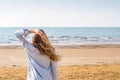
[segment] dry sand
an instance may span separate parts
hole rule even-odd
[[[113,65],[94,65],[78,66],[59,66],[59,80],[120,80],[120,65],[115,64]],[[27,78],[27,68],[25,67],[3,67],[5,68],[0,68],[0,80],[26,80]]]
[[[59,80],[120,80],[120,45],[111,44],[113,45],[108,44],[104,45],[105,44],[97,45],[99,44],[95,45],[78,45],[60,46],[55,46],[56,50],[57,53],[61,55],[62,59],[58,64],[59,64]],[[27,61],[25,53],[23,49],[19,46],[1,46],[0,49],[0,80],[26,80],[27,74]]]

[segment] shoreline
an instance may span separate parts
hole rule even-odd
[[[52,45],[53,47],[63,49],[61,48],[65,49],[64,48],[68,49],[72,48],[76,49],[87,48],[120,48],[120,44],[67,44],[55,45],[56,44]],[[0,49],[16,49],[17,48],[21,49],[24,47],[21,45],[0,45]]]

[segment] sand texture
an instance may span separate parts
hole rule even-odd
[[[60,62],[59,60],[58,66],[59,64],[59,80],[120,80],[120,45],[112,44],[98,44],[94,45],[90,44],[92,45],[70,45],[54,46],[56,49],[56,53],[60,55],[61,55],[62,58]],[[0,46],[0,80],[26,80],[27,78],[27,62],[26,55],[22,47],[20,46]]]

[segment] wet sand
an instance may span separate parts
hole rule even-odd
[[[61,66],[76,65],[94,64],[111,64],[118,63],[116,64],[120,63],[120,46],[118,45],[78,45],[74,46],[70,45],[72,46],[67,47],[69,46],[54,46],[56,49],[56,53],[60,55],[62,59],[61,60],[58,64]],[[26,55],[22,47],[20,46],[17,47],[13,46],[5,46],[3,47],[4,46],[0,47],[0,66],[22,66],[26,67],[27,63]]]

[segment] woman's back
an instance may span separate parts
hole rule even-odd
[[[43,66],[47,68],[51,65],[50,64],[51,60],[45,55],[40,54],[39,50],[32,45],[32,44],[28,42],[27,45],[27,46],[30,45],[28,46],[32,48],[25,49],[25,50],[29,56],[30,54],[32,58],[38,62]]]
[[[22,41],[24,48],[25,51],[27,56],[28,66],[28,80],[58,80],[58,75],[57,66],[57,62],[50,60],[50,58],[48,56],[41,54],[39,50],[38,49],[34,47],[34,45],[27,41],[25,38],[29,33],[30,32],[26,29],[21,30],[17,31],[16,30],[15,34],[17,38],[21,41]]]

